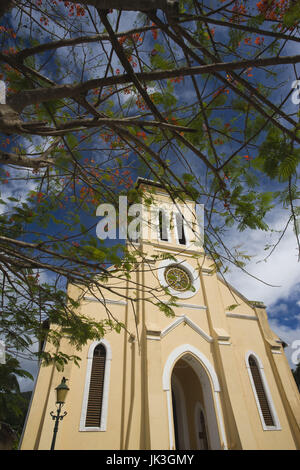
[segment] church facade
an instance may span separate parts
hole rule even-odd
[[[141,238],[134,243],[146,254],[129,281],[114,279],[109,281],[114,288],[101,299],[88,294],[83,297],[79,311],[96,319],[106,318],[107,310],[126,326],[120,333],[108,332],[102,340],[88,344],[78,353],[66,343],[62,350],[82,356],[80,368],[70,362],[61,373],[51,366],[40,368],[19,449],[50,449],[53,431],[53,423],[49,413],[55,409],[55,389],[64,375],[70,388],[64,408],[68,414],[60,424],[55,448],[66,450],[129,449],[234,450],[300,449],[300,406],[299,393],[285,355],[282,342],[270,328],[264,305],[259,302],[251,302],[224,281],[217,273],[208,257],[191,243],[198,229],[194,202],[185,201],[191,215],[179,220],[181,211],[172,215],[166,230],[161,230],[161,221],[165,217],[164,208],[170,201],[169,195],[158,185],[150,181],[139,179],[138,184],[156,200],[157,229],[153,238],[143,226]],[[159,301],[169,303],[166,290],[176,297],[175,316],[167,316],[159,307]],[[80,295],[78,287],[69,285],[69,294],[76,299]],[[134,287],[139,290],[138,301],[130,301]],[[150,219],[150,207],[144,216]]]

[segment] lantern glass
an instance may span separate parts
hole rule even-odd
[[[60,384],[60,385],[57,386],[55,390],[56,390],[56,403],[61,404],[65,403],[66,396],[69,390],[69,387],[67,386],[65,377],[64,376]]]

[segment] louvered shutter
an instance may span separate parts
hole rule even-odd
[[[103,395],[103,390],[105,370],[106,351],[104,346],[101,344],[99,344],[94,351],[91,374],[87,409],[86,420],[86,427],[100,427]]]
[[[266,426],[273,426],[275,425],[274,421],[269,405],[266,395],[261,376],[260,371],[254,358],[251,355],[249,358],[249,363],[250,369],[255,387],[260,407],[264,420]]]

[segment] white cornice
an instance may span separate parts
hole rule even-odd
[[[234,318],[245,319],[258,321],[258,319],[257,317],[253,315],[241,314],[236,313],[226,312],[226,316],[232,318]]]
[[[186,303],[176,302],[176,305],[173,305],[172,302],[161,302],[167,305],[169,305],[173,308],[187,308],[203,310],[207,310],[207,307],[203,305],[192,304]]]
[[[102,299],[99,299],[95,297],[84,296],[84,301],[91,302],[99,302],[103,304],[108,304],[123,305],[127,305],[127,301],[123,300]]]
[[[83,300],[87,302],[99,302],[103,304],[123,305],[127,305],[127,301],[123,300],[104,299],[100,299],[93,297],[88,296],[84,296]],[[173,308],[189,308],[193,309],[206,310],[207,308],[206,306],[194,304],[182,303],[178,303],[177,301],[176,305],[172,305]],[[166,302],[166,306],[170,304],[170,302]]]

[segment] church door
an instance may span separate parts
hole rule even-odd
[[[172,405],[173,431],[174,441],[176,450],[201,450],[216,449],[220,448],[220,441],[211,387],[207,374],[200,362],[190,355],[185,355],[175,362],[171,375]]]

